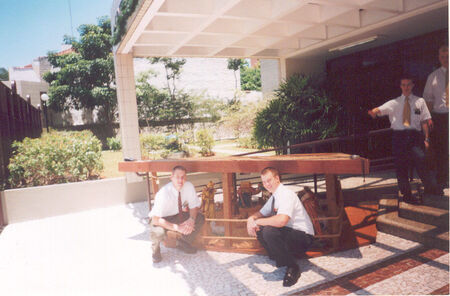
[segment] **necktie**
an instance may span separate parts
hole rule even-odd
[[[449,70],[448,68],[445,72],[445,77],[446,93],[446,97],[445,99],[446,103],[446,107],[449,107]]]
[[[409,127],[410,126],[411,114],[410,115],[411,111],[409,101],[409,97],[405,97],[404,107],[403,112],[403,125],[407,127]]]
[[[182,218],[182,205],[181,196],[181,192],[179,192],[178,197],[178,211],[179,209],[178,216],[178,220],[180,224],[182,221],[181,222]]]

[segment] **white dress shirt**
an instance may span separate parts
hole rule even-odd
[[[441,67],[434,71],[429,75],[425,86],[423,95],[424,99],[428,102],[433,102],[433,108],[431,111],[438,113],[448,113],[450,108],[446,106],[446,83],[445,79],[447,68]]]
[[[409,128],[403,125],[403,112],[405,99],[405,95],[401,95],[401,96],[389,101],[378,107],[381,116],[388,115],[391,123],[391,128],[394,130],[398,130],[415,129],[421,131],[422,129],[421,122],[430,119],[431,117],[430,113],[423,98],[420,98],[411,94],[409,97],[409,102],[411,110],[411,120]]]
[[[271,215],[272,205],[272,201],[275,197],[274,209],[276,212],[276,214],[283,214],[289,216],[289,220],[286,226],[298,230],[303,231],[308,234],[314,235],[314,229],[311,220],[302,203],[296,194],[291,190],[282,184],[280,184],[273,194],[265,204],[260,210],[260,212],[263,216],[267,216]]]
[[[172,181],[161,188],[157,193],[155,197],[154,205],[150,213],[149,212],[149,217],[157,216],[158,217],[166,217],[170,216],[175,215],[179,212],[178,205],[178,192],[174,186]],[[181,190],[181,197],[183,210],[187,209],[188,206],[191,209],[201,206],[201,202],[196,193],[195,188],[192,183],[186,181]]]

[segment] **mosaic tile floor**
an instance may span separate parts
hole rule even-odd
[[[447,252],[426,248],[417,243],[379,232],[375,244],[320,257],[298,260],[302,270],[302,276],[296,285],[288,288],[281,287],[285,268],[277,269],[266,256],[200,251],[194,255],[185,255],[174,249],[162,248],[163,262],[152,265],[148,230],[145,220],[147,211],[145,203],[137,203],[8,225],[0,235],[0,295],[154,295],[159,294],[168,295],[263,295],[358,294],[375,294],[379,295],[394,294],[449,294],[449,256]]]

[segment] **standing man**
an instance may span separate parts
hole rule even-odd
[[[416,169],[425,187],[425,193],[435,194],[437,189],[430,174],[427,170],[425,164],[425,154],[423,148],[428,149],[430,140],[429,136],[428,121],[431,117],[424,99],[413,95],[412,90],[414,86],[412,79],[409,77],[403,77],[400,81],[400,87],[402,91],[401,96],[389,101],[378,107],[368,111],[369,115],[373,118],[380,116],[388,115],[393,130],[392,141],[392,151],[395,161],[398,186],[403,197],[403,201],[412,204],[417,204],[418,200],[412,196],[408,175],[409,168],[412,164]]]
[[[311,220],[297,195],[280,182],[279,170],[269,167],[261,171],[261,177],[263,185],[272,195],[259,212],[257,212],[250,216],[247,221],[247,231],[250,236],[256,236],[258,240],[265,249],[271,259],[275,260],[277,267],[288,266],[283,281],[283,286],[288,287],[295,284],[300,276],[300,270],[292,253],[304,253],[313,242],[314,229]]]
[[[191,245],[204,222],[204,217],[198,212],[201,204],[194,187],[192,183],[186,181],[186,169],[180,165],[173,168],[171,176],[171,182],[162,187],[155,196],[155,203],[149,215],[151,219],[150,228],[150,238],[152,245],[152,258],[154,263],[159,263],[162,259],[160,251],[160,243],[164,240],[167,230],[169,230],[181,233],[181,237],[177,242],[177,248],[186,253],[191,254],[196,253],[196,249]]]
[[[423,96],[427,103],[428,107],[431,111],[433,122],[432,121],[431,142],[435,158],[437,173],[436,175],[438,184],[442,187],[448,187],[449,179],[449,92],[448,85],[449,81],[448,62],[448,46],[444,45],[439,48],[439,55],[438,55],[441,67],[434,71],[428,77]]]

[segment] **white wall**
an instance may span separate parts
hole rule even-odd
[[[9,224],[24,221],[49,217],[87,210],[97,208],[112,206],[120,204],[143,201],[147,199],[147,186],[145,182],[126,184],[125,177],[100,180],[43,186],[7,190],[1,193],[1,204],[3,209],[5,224]]]
[[[227,68],[227,59],[219,58],[189,58],[184,66],[177,85],[177,89],[182,89],[200,94],[203,93],[208,96],[229,99],[233,98],[235,90],[235,81],[233,71]],[[135,78],[139,73],[152,69],[158,76],[153,78],[149,82],[159,88],[163,88],[167,87],[165,75],[165,70],[162,64],[152,64],[146,59],[134,58],[134,66]],[[240,88],[240,73],[236,70],[237,84],[239,90]]]

